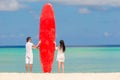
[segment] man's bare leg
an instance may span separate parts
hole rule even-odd
[[[30,64],[30,71],[32,74],[32,64]]]
[[[28,73],[28,64],[26,64],[26,73]]]

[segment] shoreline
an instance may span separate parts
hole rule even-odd
[[[120,71],[119,73],[115,72],[117,73],[0,73],[0,80],[120,80]]]

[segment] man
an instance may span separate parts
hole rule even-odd
[[[32,42],[31,37],[27,37],[26,42],[26,57],[25,55],[26,61],[26,67],[25,65],[26,69],[26,73],[28,73],[28,64],[30,64],[30,71],[32,74],[32,70],[33,60],[33,53],[32,48],[36,48],[36,47]]]

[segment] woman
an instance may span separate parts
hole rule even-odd
[[[55,50],[58,50],[57,56],[58,66],[58,73],[60,73],[60,67],[62,63],[62,71],[64,74],[64,67],[65,55],[64,56],[65,52],[65,45],[63,40],[60,40],[59,42],[59,46],[55,48],[57,49]]]

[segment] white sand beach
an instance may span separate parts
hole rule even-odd
[[[120,80],[120,73],[0,73],[0,80]]]

